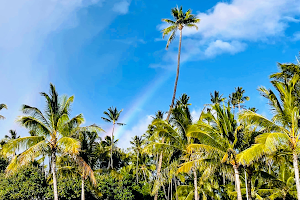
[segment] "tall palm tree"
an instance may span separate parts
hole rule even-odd
[[[0,110],[4,109],[3,108],[7,109],[7,108],[6,104],[0,104]],[[0,119],[5,119],[5,117],[1,115],[0,114]]]
[[[182,37],[182,30],[184,27],[195,28],[198,30],[196,23],[198,23],[201,21],[196,16],[192,14],[190,9],[185,12],[183,12],[182,7],[182,5],[180,8],[176,7],[172,9],[171,8],[171,13],[174,19],[173,20],[167,19],[162,19],[162,21],[167,23],[169,26],[166,28],[162,30],[163,35],[163,39],[166,35],[170,35],[166,46],[167,50],[171,42],[175,39],[176,31],[179,30],[180,34],[179,42],[178,55],[177,72],[175,82],[173,95],[171,105],[168,113],[167,120],[167,122],[171,114],[171,111],[173,107],[175,99],[176,94],[177,84],[179,76],[180,62],[181,47]]]
[[[32,161],[35,158],[37,158],[50,152],[51,154],[51,166],[53,178],[53,184],[54,200],[58,200],[57,180],[56,173],[56,167],[57,155],[61,155],[66,154],[74,157],[79,154],[80,142],[76,139],[70,137],[71,134],[79,129],[79,125],[83,123],[84,119],[82,113],[70,119],[70,108],[75,96],[68,97],[64,96],[59,97],[54,85],[50,83],[50,90],[49,94],[43,92],[39,93],[45,98],[46,106],[44,113],[40,110],[38,108],[27,105],[22,105],[22,110],[25,115],[21,116],[17,119],[18,123],[28,129],[36,131],[37,135],[35,136],[29,136],[12,140],[5,144],[2,152],[7,155],[12,154],[14,150],[24,146],[26,150],[14,157],[5,172],[10,173],[16,171],[20,166],[25,165]],[[95,128],[93,125],[91,128]]]
[[[229,105],[228,106],[217,104],[212,105],[213,114],[210,112],[203,114],[199,121],[195,124],[190,127],[187,136],[193,137],[198,139],[200,144],[191,144],[187,147],[188,151],[193,152],[198,154],[201,153],[208,159],[209,158],[213,159],[225,164],[230,164],[234,171],[235,181],[236,185],[237,199],[242,200],[240,184],[239,164],[237,158],[243,139],[241,131],[236,121]],[[210,123],[207,123],[206,117],[210,119]]]
[[[108,107],[108,112],[106,111],[104,111],[104,115],[105,113],[106,117],[100,117],[105,121],[113,124],[112,134],[111,141],[111,155],[110,166],[112,170],[113,168],[113,156],[112,158],[113,152],[113,145],[114,135],[113,137],[115,125],[119,125],[122,126],[126,124],[117,122],[119,119],[120,115],[123,110],[118,111],[116,107],[110,107],[109,109]]]
[[[134,145],[132,147],[132,149],[135,151],[136,155],[136,182],[138,185],[139,181],[138,175],[139,161],[139,156],[142,150],[142,147],[143,141],[142,137],[136,136],[135,136],[131,142],[130,140],[130,144]]]
[[[161,118],[157,118],[152,121],[152,131],[154,139],[150,138],[150,142],[145,146],[144,151],[150,153],[159,149],[161,152],[166,152],[165,159],[168,155],[170,158],[170,165],[165,167],[170,169],[166,171],[172,171],[174,170],[170,170],[173,166],[177,167],[176,163],[177,164],[186,150],[186,147],[188,143],[188,139],[186,135],[187,128],[192,124],[192,119],[189,108],[189,97],[184,93],[177,101],[174,109],[172,109],[172,114],[169,121],[166,121]],[[161,174],[157,174],[157,178],[154,184],[154,189],[155,195],[162,184],[163,186],[163,179]],[[165,138],[166,142],[163,142],[161,138]],[[161,154],[159,158],[162,160]],[[172,173],[176,173],[176,169],[175,171]],[[197,197],[197,192],[195,194]]]
[[[293,162],[297,192],[297,198],[300,200],[300,187],[299,176],[298,157],[300,137],[300,130],[299,126],[300,122],[299,110],[296,93],[297,88],[297,84],[300,80],[299,75],[295,74],[290,80],[283,81],[283,82],[275,80],[271,81],[276,90],[279,94],[279,99],[274,92],[263,87],[259,88],[260,91],[264,97],[268,99],[268,100],[274,115],[271,121],[263,116],[248,110],[243,112],[240,116],[240,120],[248,120],[253,122],[262,127],[263,127],[265,133],[257,137],[255,145],[241,153],[241,155],[239,159],[241,163],[248,164],[264,155],[273,153],[280,150],[285,153],[293,155]]]

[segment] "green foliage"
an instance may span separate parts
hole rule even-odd
[[[80,127],[84,120],[82,114],[69,119],[71,104],[75,97],[59,97],[52,83],[49,94],[41,93],[46,101],[46,108],[44,112],[34,107],[23,105],[22,110],[24,114],[18,120],[28,131],[30,136],[20,137],[12,130],[0,141],[0,200],[49,200],[55,198],[53,188],[55,184],[54,177],[57,177],[58,195],[60,200],[82,200],[81,192],[85,190],[85,200],[151,200],[156,193],[159,199],[174,200],[191,200],[199,198],[206,200],[222,200],[248,199],[289,200],[300,199],[300,186],[297,177],[299,173],[300,133],[300,69],[299,64],[279,64],[280,72],[271,75],[271,83],[276,90],[260,87],[259,91],[269,102],[273,116],[271,120],[259,114],[255,108],[244,109],[249,98],[242,87],[237,87],[227,99],[217,91],[211,94],[211,104],[206,104],[200,115],[193,119],[189,107],[190,96],[184,94],[179,97],[170,112],[170,119],[164,120],[164,111],[157,111],[147,131],[141,136],[134,136],[130,142],[131,146],[126,151],[117,146],[118,140],[113,139],[113,134],[102,139],[98,134],[103,130],[96,125]],[[181,8],[176,8],[171,11],[176,21],[163,20],[172,25],[164,30],[172,34],[183,26],[193,27],[197,20],[190,10],[184,13]],[[111,106],[102,119],[115,125],[125,125],[117,122],[122,111]],[[50,168],[43,163],[51,156],[49,163],[56,161],[54,168],[57,175],[53,175]],[[7,106],[0,103],[0,110]],[[157,169],[161,160],[161,171]],[[188,21],[192,24],[183,24]],[[238,113],[234,112],[238,107]]]
[[[152,199],[150,195],[149,196],[150,190],[150,186],[147,184],[141,184],[137,185],[134,178],[130,175],[125,176],[121,179],[115,178],[111,176],[104,175],[100,175],[98,176],[97,177],[98,187],[100,191],[103,195],[100,199],[106,200],[125,200]]]
[[[2,172],[0,175],[0,200],[22,200],[39,199],[43,199],[46,193],[47,189],[47,182],[42,170],[36,167],[30,166],[24,166],[16,173],[11,176],[6,177]]]

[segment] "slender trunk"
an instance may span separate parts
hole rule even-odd
[[[249,200],[248,195],[248,188],[247,175],[246,171],[244,168],[245,180],[246,192],[246,196],[247,200]]]
[[[177,186],[177,181],[175,177],[174,176],[175,189],[176,194],[175,192],[176,195],[176,200],[178,200]]]
[[[58,200],[58,195],[57,184],[56,169],[56,152],[54,149],[52,152],[51,158],[52,166],[53,182],[53,188],[54,196],[54,200]]]
[[[225,178],[225,173],[223,173],[223,185],[225,186],[226,181]]]
[[[251,200],[252,200],[252,193],[251,195],[252,186],[251,185],[252,173],[251,169],[248,167],[246,167],[246,169],[248,176],[247,181],[248,195],[248,199]]]
[[[177,87],[178,80],[179,76],[180,62],[181,47],[182,35],[182,27],[180,30],[179,48],[178,49],[178,57],[177,70],[175,82],[173,95],[171,104],[168,114],[166,121],[168,121],[171,114],[171,111],[173,107],[175,99]]]
[[[299,175],[298,160],[298,156],[296,152],[297,151],[293,151],[293,162],[295,174],[295,179],[297,192],[297,196],[298,200],[300,200],[300,188]]]
[[[53,173],[52,172],[52,156],[49,156],[49,174]]]
[[[173,108],[176,94],[178,80],[179,76],[180,62],[181,47],[182,35],[182,29],[181,27],[180,32],[179,46],[178,51],[178,57],[177,70],[175,82],[174,86],[174,90],[171,104],[167,117],[166,121],[168,122],[171,114],[172,108]],[[162,162],[162,152],[160,155],[159,162],[157,170],[157,175],[160,175],[161,166]],[[157,200],[158,198],[158,193],[157,191],[154,197],[154,200]],[[162,142],[163,144],[164,142],[164,137]]]
[[[242,200],[242,198],[240,184],[239,174],[238,167],[237,165],[233,165],[235,176],[236,187],[237,195],[237,200]]]
[[[111,141],[111,157],[110,166],[112,170],[113,168],[113,146],[114,140],[113,136],[114,132],[115,123],[113,123],[113,127]]]
[[[169,200],[170,194],[170,181],[168,185],[168,190],[167,199]]]
[[[157,177],[160,181],[161,172],[160,174],[162,164],[163,154],[161,151],[160,155],[157,168]],[[154,199],[155,200],[159,199],[158,198],[158,190],[155,194]],[[162,143],[164,143],[164,138],[162,138]]]
[[[198,200],[198,193],[197,178],[197,173],[195,168],[191,169],[193,170],[194,178],[194,190],[195,200]]]
[[[172,192],[173,192],[172,188],[172,184],[173,178],[171,178],[171,192],[170,197],[171,195],[171,200],[173,199],[173,197]]]
[[[145,175],[145,170],[143,168],[144,181],[147,181],[146,174]]]
[[[166,190],[164,185],[162,185],[164,191],[165,199],[167,200],[167,197]]]
[[[81,188],[82,186],[81,196],[81,200],[85,200],[85,190],[84,186],[85,182],[84,184],[85,180],[83,175],[82,177],[82,181]]]
[[[136,182],[138,185],[138,164],[139,154],[139,150],[137,153],[137,158],[136,171]]]

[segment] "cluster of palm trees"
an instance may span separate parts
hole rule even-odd
[[[162,19],[171,26],[162,30],[164,36],[170,34],[167,44],[167,49],[174,38],[178,29],[180,33],[177,71],[171,105],[167,112],[158,111],[154,117],[146,132],[141,136],[135,136],[130,143],[131,147],[126,152],[115,145],[119,141],[114,139],[114,130],[116,125],[126,125],[118,121],[122,110],[112,107],[105,111],[103,120],[112,124],[112,133],[103,140],[99,137],[99,133],[104,132],[101,127],[95,124],[83,126],[84,119],[82,113],[71,118],[70,109],[75,97],[59,96],[54,86],[50,83],[50,93],[40,93],[45,98],[46,106],[44,112],[37,108],[27,105],[22,106],[23,116],[18,117],[17,122],[28,130],[30,136],[20,137],[13,130],[1,143],[1,155],[6,157],[10,161],[5,171],[8,174],[17,173],[21,166],[27,165],[37,160],[48,158],[49,162],[48,169],[53,185],[54,200],[59,200],[57,177],[75,173],[81,177],[82,188],[81,199],[85,200],[85,184],[87,180],[97,192],[97,179],[95,174],[117,177],[121,182],[127,174],[133,175],[137,186],[151,188],[146,192],[155,199],[163,199],[169,200],[230,199],[296,199],[300,200],[299,160],[300,146],[299,136],[300,127],[300,63],[294,64],[279,64],[279,72],[270,76],[271,82],[275,90],[260,87],[259,91],[268,101],[273,115],[271,119],[257,113],[257,108],[246,108],[244,104],[250,99],[242,87],[237,87],[233,93],[229,95],[228,99],[217,91],[211,94],[211,103],[206,105],[197,119],[192,118],[189,101],[190,97],[185,94],[176,99],[176,93],[179,76],[182,31],[183,27],[198,28],[196,24],[200,21],[190,10],[183,12],[182,7],[170,10],[174,20]],[[8,107],[4,104],[0,104],[0,110]],[[5,118],[0,115],[1,120]]]
[[[103,132],[101,128],[95,124],[87,126],[82,126],[84,119],[82,113],[70,118],[70,108],[75,96],[59,96],[53,84],[50,84],[50,90],[49,94],[42,92],[41,95],[45,98],[46,104],[46,108],[43,112],[38,108],[27,105],[22,105],[22,111],[24,115],[19,117],[17,121],[20,125],[28,129],[30,136],[23,137],[17,136],[16,131],[10,130],[10,136],[5,135],[5,139],[1,141],[1,153],[10,159],[10,163],[5,170],[7,174],[16,172],[19,168],[32,162],[34,159],[48,156],[50,161],[49,168],[52,174],[53,184],[54,199],[58,200],[57,179],[57,161],[60,160],[59,167],[66,170],[65,160],[73,160],[73,163],[76,163],[82,177],[82,199],[84,199],[84,181],[89,177],[92,182],[96,184],[94,173],[91,167],[95,165],[91,160],[90,155],[88,157],[87,150],[91,154],[96,152],[91,149],[95,144],[95,140],[99,138],[98,133]],[[109,108],[107,112],[103,112],[109,118],[102,118],[108,122],[113,122],[113,128],[115,124],[120,125],[125,125],[121,123],[116,123],[119,117],[121,112],[114,108]],[[110,140],[110,161],[107,168],[113,168],[113,142],[113,132],[111,138],[107,136],[106,140]],[[107,146],[105,142],[102,143],[103,150]],[[6,108],[6,104],[1,104],[1,108]]]

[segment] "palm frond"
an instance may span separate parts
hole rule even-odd
[[[66,153],[72,156],[77,155],[78,155],[79,151],[81,144],[80,146],[80,141],[79,141],[76,139],[68,137],[62,137],[62,138],[58,140],[57,145],[58,143],[58,146],[63,153]]]
[[[2,151],[3,154],[8,156],[11,155],[15,154],[16,151],[22,148],[26,149],[40,142],[45,140],[44,136],[26,136],[28,137],[24,137],[15,139],[9,141],[3,146]]]

